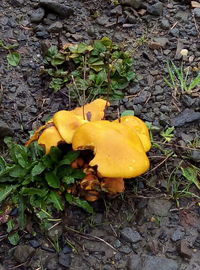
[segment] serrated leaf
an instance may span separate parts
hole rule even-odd
[[[187,167],[185,168],[181,167],[182,173],[185,178],[191,183],[195,184],[198,189],[200,190],[200,181],[198,179],[198,174],[200,174],[200,169],[194,166],[190,166],[192,167]]]
[[[75,197],[70,194],[66,194],[65,197],[66,201],[70,204],[75,205],[83,209],[87,212],[91,214],[95,212],[94,211],[92,207],[88,202],[77,197]]]
[[[68,151],[67,153],[63,158],[58,164],[58,166],[67,165],[69,165],[75,160],[79,157],[80,153],[80,151]]]
[[[7,59],[8,63],[12,66],[18,66],[20,62],[21,59],[21,55],[18,53],[16,52],[12,52],[7,55]]]

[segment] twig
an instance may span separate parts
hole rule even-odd
[[[87,239],[90,240],[92,239],[97,240],[101,242],[102,242],[108,246],[116,252],[118,251],[113,247],[113,246],[103,239],[99,237],[87,234],[82,233],[76,230],[69,227],[65,227],[66,229],[71,231],[81,236],[82,237]]]
[[[162,161],[155,167],[149,171],[149,173],[154,171],[164,163],[174,154],[173,152],[171,153]]]
[[[49,231],[54,228],[62,222],[63,221],[60,221],[50,227],[48,230]]]

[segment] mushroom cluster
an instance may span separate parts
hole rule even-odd
[[[145,152],[150,150],[151,146],[148,128],[142,120],[134,116],[124,116],[113,121],[104,120],[104,112],[109,103],[105,100],[101,99],[97,99],[92,102],[83,106],[70,111],[62,110],[54,114],[51,120],[36,130],[32,137],[27,141],[26,146],[32,142],[37,140],[40,145],[44,147],[46,155],[48,154],[52,146],[57,146],[61,143],[71,144],[73,150],[79,150],[87,153],[88,149],[92,155],[82,155],[70,164],[72,168],[82,168],[85,175],[84,179],[80,179],[77,183],[72,185],[67,191],[76,196],[80,196],[89,201],[96,201],[99,197],[102,190],[112,196],[114,196],[124,191],[124,178],[132,178],[140,175],[147,171],[149,167],[149,160]]]

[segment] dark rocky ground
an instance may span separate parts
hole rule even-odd
[[[0,269],[58,269],[84,270],[88,269],[107,270],[115,269],[142,270],[200,270],[200,210],[197,199],[191,197],[187,198],[183,192],[184,181],[181,175],[176,172],[176,168],[180,166],[180,162],[191,163],[199,167],[200,153],[198,141],[200,133],[200,100],[198,93],[177,95],[166,84],[163,79],[166,74],[166,60],[174,60],[179,65],[183,59],[179,52],[183,48],[188,50],[188,55],[184,61],[185,66],[200,68],[200,9],[190,7],[189,1],[125,0],[116,7],[108,1],[82,0],[54,1],[59,4],[66,4],[65,8],[58,6],[50,7],[47,0],[42,1],[42,5],[38,6],[38,0],[0,0],[0,39],[9,44],[19,42],[18,50],[22,58],[19,66],[13,68],[7,64],[6,57],[7,52],[1,49],[0,80],[0,136],[12,133],[17,140],[23,142],[28,138],[28,131],[37,126],[60,108],[68,108],[68,101],[62,92],[52,93],[41,78],[39,72],[43,64],[42,51],[50,44],[85,41],[108,36],[117,42],[123,42],[133,53],[138,80],[127,89],[126,96],[120,103],[120,110],[133,109],[136,115],[158,127],[154,135],[154,140],[158,142],[163,151],[155,147],[150,151],[151,168],[149,172],[133,181],[127,181],[126,192],[120,197],[95,204],[97,215],[89,216],[77,208],[69,207],[63,215],[63,222],[57,225],[45,235],[38,231],[34,233],[26,231],[21,232],[20,244],[14,247],[9,244],[4,226],[0,226]],[[175,126],[174,136],[169,144],[164,144],[159,132],[170,126]],[[109,110],[111,117],[116,115],[118,103]],[[199,191],[192,186],[190,191],[199,195]],[[167,156],[166,150],[173,150],[173,155]],[[140,15],[138,10],[144,9],[146,14]],[[176,191],[172,184],[173,180],[178,186]]]

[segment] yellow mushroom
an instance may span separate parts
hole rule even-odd
[[[120,122],[126,125],[134,131],[139,137],[143,145],[145,152],[149,151],[151,147],[151,145],[149,133],[148,129],[146,125],[142,120],[137,117],[133,116],[123,116],[119,119],[115,120],[115,122]]]
[[[122,178],[103,178],[101,182],[101,187],[102,191],[104,191],[110,194],[111,195],[115,195],[124,191],[124,179]]]
[[[76,115],[80,116],[84,119],[89,121],[93,121],[102,120],[104,117],[104,112],[106,108],[106,107],[110,105],[109,102],[103,99],[97,99],[93,101],[92,102],[85,105],[81,107],[77,107],[77,108],[71,111],[72,112]]]
[[[52,146],[56,146],[60,143],[65,141],[63,139],[60,135],[57,130],[55,126],[50,126],[43,131],[38,140],[38,144],[44,147],[45,149],[45,153],[47,154],[49,153]]]
[[[94,157],[89,163],[90,166],[97,166],[97,170],[102,177],[119,178],[131,178],[140,175],[146,171],[149,167],[149,161],[144,150],[144,148],[137,134],[133,130],[123,123],[113,122],[103,120],[101,121],[97,121],[86,123],[79,127],[74,134],[72,142],[72,146],[74,150],[80,150],[91,149],[94,153]]]

